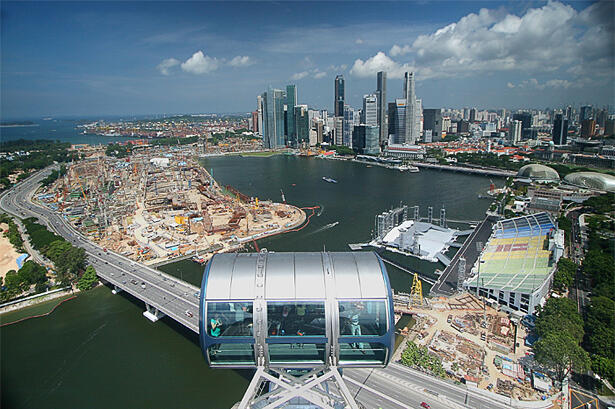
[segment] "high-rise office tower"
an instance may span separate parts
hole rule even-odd
[[[477,119],[477,112],[476,108],[471,108],[469,112],[469,122],[475,122]]]
[[[405,124],[405,144],[415,145],[419,136],[419,131],[417,125],[418,106],[415,93],[414,72],[406,72],[404,79],[404,97],[406,101]]]
[[[350,105],[345,105],[343,113],[343,119],[342,130],[343,128],[342,144],[345,146],[351,147],[352,141],[352,134],[353,124],[355,121],[355,116],[358,116],[358,114]]]
[[[297,104],[297,92],[296,85],[287,85],[286,90],[286,96],[285,100],[286,110],[286,136],[289,146],[297,146],[297,136],[295,131],[295,127],[294,108]]]
[[[567,118],[570,122],[572,119],[573,111],[571,106],[567,106],[565,114],[566,120]]]
[[[344,80],[343,75],[337,75],[335,79],[335,83],[334,112],[334,116],[339,117],[343,116],[345,97],[344,99],[345,88],[345,84]]]
[[[262,138],[263,134],[263,103],[262,96],[260,95],[258,96],[257,97],[257,112],[258,118],[257,117],[258,124],[257,122],[258,129],[258,133]]]
[[[532,119],[532,114],[529,112],[520,112],[518,113],[513,114],[513,121],[517,120],[522,122],[522,136],[528,139],[531,135]]]
[[[333,117],[334,121],[334,136],[333,143],[338,146],[344,145],[343,144],[343,117],[339,116]]]
[[[394,144],[401,144],[406,143],[406,117],[407,113],[406,106],[406,99],[396,99],[396,102],[388,104],[388,133],[390,142]]]
[[[294,108],[294,115],[293,115],[295,123],[294,127],[296,134],[297,146],[303,146],[309,144],[309,139],[310,123],[307,105],[296,105]]]
[[[376,155],[380,152],[379,141],[379,128],[376,126],[362,124],[353,127],[353,149],[360,154],[367,154]]]
[[[379,102],[376,94],[369,94],[363,96],[363,109],[361,119],[361,123],[372,126],[378,126],[378,106]]]
[[[589,138],[595,135],[596,128],[596,124],[595,120],[591,119],[584,119],[581,123],[581,136],[585,138]]]
[[[284,123],[284,111],[285,95],[284,91],[277,89],[270,89],[262,94],[263,108],[263,143],[266,148],[277,148],[285,146]]]
[[[424,109],[423,112],[424,121],[423,125],[423,129],[425,133],[430,130],[432,137],[434,141],[440,141],[442,134],[442,125],[443,123],[442,118],[441,109]]]
[[[258,125],[258,111],[255,111],[251,113],[251,119],[250,123],[251,129],[254,133],[258,133],[259,132]]]
[[[588,106],[582,106],[580,109],[579,122],[581,123],[585,120],[589,119],[593,119],[593,110],[591,105],[586,105]]]
[[[512,145],[517,145],[521,140],[523,125],[522,121],[517,120],[513,120],[510,127],[509,132],[509,140]]]
[[[388,136],[387,121],[386,114],[387,110],[386,99],[386,87],[387,73],[382,71],[377,73],[377,86],[378,108],[378,113],[377,120],[380,131],[379,143],[382,147],[387,142]]]
[[[552,136],[553,143],[556,145],[567,145],[568,123],[568,119],[561,114],[556,114],[553,125]]]

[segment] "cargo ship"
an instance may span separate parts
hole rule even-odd
[[[329,183],[339,183],[336,180],[328,177],[324,177],[321,179]]]

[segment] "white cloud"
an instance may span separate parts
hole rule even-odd
[[[350,71],[351,74],[360,77],[368,77],[375,76],[378,71],[386,71],[389,78],[402,78],[405,71],[414,71],[413,67],[408,64],[400,64],[394,61],[383,52],[381,51],[374,56],[364,61],[360,59],[356,59]]]
[[[309,76],[310,76],[315,79],[320,79],[324,78],[327,74],[327,72],[320,71],[317,67],[313,69],[304,71],[293,74],[290,79],[293,80],[300,80]]]
[[[316,79],[320,79],[324,78],[327,74],[326,72],[317,72],[312,76]]]
[[[181,67],[184,71],[195,74],[206,74],[214,71],[218,68],[219,64],[219,60],[217,58],[208,56],[203,54],[203,52],[199,50],[193,54],[190,58],[181,64]]]
[[[248,56],[236,56],[231,60],[229,61],[229,65],[236,67],[247,66],[254,64],[254,61]]]
[[[516,85],[509,82],[507,85],[510,88],[514,88],[516,87],[521,89],[540,90],[544,90],[549,88],[556,89],[581,88],[587,85],[592,82],[589,78],[581,81],[576,82],[572,82],[567,80],[561,79],[554,79],[548,80],[542,83],[535,78],[531,78],[523,81]]]
[[[394,44],[389,52],[390,55],[394,57],[407,54],[411,52],[411,46],[407,45],[401,47],[396,44],[395,45]]]
[[[364,43],[364,40],[360,39],[362,38],[357,38],[355,41],[356,44],[360,44],[359,45]]]
[[[615,24],[612,17],[615,13],[615,1],[596,2],[580,12],[557,1],[550,1],[541,7],[528,9],[523,15],[506,14],[499,10],[481,9],[477,14],[471,13],[457,21],[436,30],[431,34],[420,35],[410,44],[394,44],[389,51],[390,57],[408,59],[415,66],[419,78],[448,77],[460,77],[494,72],[519,71],[529,74],[541,74],[547,72],[565,72],[578,77],[598,76],[612,79],[615,62]],[[385,63],[395,67],[404,63],[390,60]],[[361,72],[361,60],[356,60],[357,73]],[[385,61],[377,55],[367,60]]]
[[[302,72],[296,73],[291,76],[291,80],[299,80],[304,78],[308,76],[309,74],[309,72],[308,71],[304,71]]]
[[[156,67],[161,73],[162,74],[167,76],[170,75],[170,69],[180,64],[180,61],[174,58],[169,58],[164,60]]]
[[[510,82],[508,82],[507,85],[508,88],[515,88],[515,85]]]

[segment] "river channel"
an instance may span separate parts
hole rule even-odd
[[[2,408],[98,408],[121,407],[227,409],[240,399],[250,379],[250,371],[210,370],[203,360],[196,335],[166,318],[154,324],[143,318],[143,304],[127,295],[112,295],[109,288],[100,287],[63,304],[52,315],[1,328],[0,341]],[[301,207],[321,206],[320,216],[313,216],[308,226],[300,231],[259,240],[258,245],[274,251],[348,251],[348,244],[370,240],[375,215],[401,203],[421,206],[421,215],[426,216],[428,206],[434,206],[434,216],[444,206],[450,219],[481,220],[490,202],[476,198],[489,188],[489,179],[485,177],[427,170],[416,173],[407,173],[350,162],[280,155],[268,158],[219,157],[206,159],[203,163],[220,184],[232,186],[249,196],[280,201],[282,190],[288,203]],[[165,271],[200,286],[203,267],[188,260],[159,267]],[[429,274],[444,265],[388,254],[391,258],[413,269]],[[1,322],[10,322],[21,317],[48,311],[56,301],[0,316]],[[398,291],[409,291],[411,276],[388,265],[392,286]],[[336,179],[338,184],[323,182],[323,175]]]

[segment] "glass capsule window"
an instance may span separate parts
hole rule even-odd
[[[384,363],[386,358],[387,348],[383,345],[379,343],[361,342],[355,343],[339,343],[339,359],[341,364],[346,363]]]
[[[381,336],[386,334],[387,330],[387,312],[386,303],[383,299],[376,301],[339,301],[339,331],[341,336],[349,336],[353,337],[366,336]]]
[[[219,344],[215,344],[208,347],[208,355],[211,363],[219,365],[255,365],[254,348],[253,344],[239,343],[221,343]]]
[[[270,363],[275,364],[279,364],[295,362],[306,363],[324,363],[325,357],[325,344],[301,343],[285,343],[281,344],[275,343],[273,344],[268,344]]]
[[[287,336],[299,337],[304,336],[326,336],[326,327],[325,306],[324,302],[269,302],[267,305],[268,337]]]
[[[221,337],[253,337],[253,331],[252,302],[207,302],[207,335],[214,338]]]

